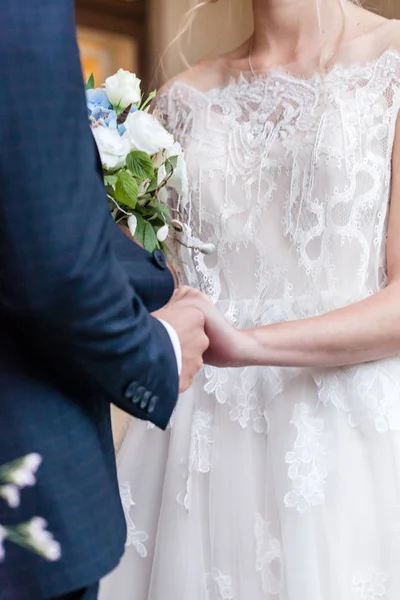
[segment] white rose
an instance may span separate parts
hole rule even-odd
[[[130,146],[129,141],[126,136],[120,136],[120,135],[117,129],[112,129],[100,126],[92,128],[92,130],[100,155],[102,164],[108,169],[115,169],[121,167],[125,164],[126,157],[130,150]]]
[[[169,146],[154,159],[155,167],[159,166],[158,177],[158,183],[160,184],[166,175],[165,167],[163,165],[166,159],[173,157],[178,157],[176,167],[175,167],[171,176],[168,181],[168,186],[173,188],[181,195],[186,195],[188,188],[188,183],[187,166],[184,157],[183,151],[181,145],[177,142],[175,142]]]
[[[108,98],[113,107],[123,110],[130,105],[139,103],[141,99],[141,80],[136,77],[136,75],[120,68],[117,73],[112,76],[107,78],[105,82],[105,87]]]
[[[124,124],[126,128],[128,136],[133,148],[145,152],[151,156],[174,144],[173,136],[169,134],[154,116],[146,112],[141,111],[137,111],[129,114],[127,119]]]
[[[176,166],[170,179],[169,180],[168,185],[172,187],[181,195],[186,195],[188,188],[188,180],[187,167],[181,145],[177,142],[175,142],[174,145],[166,150],[168,159],[174,156],[178,157]]]

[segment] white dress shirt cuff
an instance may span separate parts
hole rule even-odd
[[[180,341],[178,335],[173,327],[167,322],[163,320],[159,319],[159,322],[164,326],[166,330],[169,335],[175,354],[177,363],[178,371],[179,376],[182,370],[182,353]]]

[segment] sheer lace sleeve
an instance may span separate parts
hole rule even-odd
[[[172,86],[167,85],[158,93],[154,107],[154,111],[158,119],[162,124],[174,137],[181,145],[184,152],[186,146],[185,142],[188,141],[190,128],[188,119],[183,106],[174,95]],[[169,261],[176,275],[178,285],[189,283],[184,266],[191,259],[190,250],[183,245],[188,243],[187,236],[184,231],[169,237],[168,246],[170,252]],[[185,225],[190,227],[190,198],[181,198],[173,188],[168,188],[162,191],[163,196],[162,200],[171,208],[172,216]],[[190,190],[188,193],[190,197]]]
[[[184,97],[180,92],[179,87],[172,83],[161,89],[156,99],[155,110],[160,121],[175,138],[184,147],[189,140],[192,128],[193,118],[193,111],[191,106],[186,102]]]

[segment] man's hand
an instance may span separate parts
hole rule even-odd
[[[177,334],[181,345],[182,355],[182,372],[181,370],[179,389],[180,393],[184,392],[192,385],[194,377],[203,365],[203,355],[206,351],[209,345],[209,341],[204,329],[205,327],[205,317],[202,311],[191,303],[186,301],[180,303],[175,295],[166,306],[159,310],[153,313],[154,317],[167,322],[173,327]]]
[[[254,351],[254,346],[255,342],[250,332],[237,330],[229,324],[216,307],[204,294],[187,286],[185,286],[176,290],[171,302],[175,302],[178,306],[182,307],[186,306],[195,307],[203,313],[205,320],[205,332],[209,339],[209,346],[203,357],[205,363],[219,367],[235,367],[244,366],[251,364],[249,357]]]

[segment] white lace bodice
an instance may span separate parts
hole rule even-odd
[[[360,55],[360,42],[340,53],[347,61],[338,60],[323,79],[317,71],[313,74],[276,70],[262,76],[248,78],[243,74],[231,79],[225,87],[202,91],[178,79],[159,98],[158,107],[168,128],[180,141],[185,149],[190,173],[190,222],[195,236],[216,246],[216,252],[211,257],[196,253],[191,260],[184,256],[188,281],[208,294],[237,326],[248,326],[311,316],[357,301],[379,290],[386,282],[385,253],[387,221],[390,198],[391,158],[396,121],[400,105],[400,54],[394,41],[400,30],[397,23],[390,22],[383,31],[386,45],[375,56],[371,42]]]

